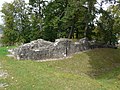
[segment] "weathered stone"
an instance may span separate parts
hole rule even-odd
[[[6,83],[0,83],[0,88],[4,88],[8,86],[8,84]]]
[[[0,78],[6,78],[8,75],[8,73],[2,70],[0,70]]]
[[[85,37],[85,38],[80,39],[79,41],[80,45],[80,48],[83,52],[83,50],[87,50],[90,49],[90,44],[88,38]]]
[[[65,57],[74,53],[89,49],[90,47],[89,42],[87,38],[80,39],[79,42],[72,42],[72,40],[63,38],[59,39],[56,39],[54,43],[52,42],[46,41],[42,39],[39,39],[26,44],[22,45],[17,48],[9,50],[9,51],[12,55],[19,60],[21,59],[26,60],[24,59],[30,60],[28,59],[35,60],[40,60],[54,58],[58,58]]]

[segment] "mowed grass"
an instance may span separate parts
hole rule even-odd
[[[6,70],[8,73],[9,74],[7,78],[3,79],[0,79],[0,82],[9,84],[8,85],[8,87],[4,88],[0,88],[0,90],[5,90],[3,89],[10,90],[120,90],[120,49],[98,49],[90,50],[73,55],[73,57],[67,59],[54,61],[40,62],[29,60],[23,60],[19,61],[12,58],[5,56],[8,54],[7,51],[8,48],[4,47],[1,47],[0,50],[0,62],[2,65],[2,70]]]

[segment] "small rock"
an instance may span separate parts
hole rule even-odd
[[[4,83],[0,83],[0,87],[3,88],[8,86],[8,84]]]

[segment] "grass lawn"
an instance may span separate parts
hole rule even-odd
[[[5,88],[0,88],[0,90],[5,90],[3,89],[10,90],[120,90],[120,49],[97,49],[91,50],[74,55],[73,57],[68,59],[56,61],[38,62],[29,60],[25,60],[19,61],[12,58],[6,56],[7,54],[7,48],[5,47],[0,47],[0,60],[1,66],[0,70],[6,70],[8,73],[8,77],[4,79],[0,78],[0,82],[5,83],[6,83],[9,85]]]

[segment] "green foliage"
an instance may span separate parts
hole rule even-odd
[[[104,43],[110,45],[116,45],[117,43],[117,42],[119,35],[120,31],[119,28],[120,22],[119,24],[120,18],[119,17],[120,13],[119,15],[119,10],[117,5],[115,6],[116,5],[111,5],[107,10],[103,10],[102,7],[99,12],[103,15],[100,16],[99,22],[98,20],[96,29],[97,30],[96,34],[97,36],[95,37]]]
[[[11,45],[17,43],[27,43],[33,40],[35,40],[41,38],[46,40],[53,41],[58,38],[66,38],[79,39],[85,37],[86,37],[90,40],[94,39],[105,43],[105,44],[114,45],[117,43],[117,38],[118,38],[120,34],[119,27],[119,21],[120,23],[119,16],[119,4],[114,4],[117,3],[113,0],[102,0],[100,3],[95,0],[52,0],[48,2],[47,0],[29,0],[29,4],[26,4],[24,0],[15,0],[11,3],[5,3],[1,11],[4,15],[3,16],[5,26],[3,32],[4,32],[3,43],[7,45]],[[112,3],[112,9],[108,8],[108,10],[104,10],[101,6],[105,3]],[[96,2],[99,5],[100,9],[95,7]],[[101,16],[98,20],[97,16],[99,15]]]
[[[13,4],[9,3],[4,3],[2,8],[1,12],[5,14],[1,17],[3,17],[5,26],[3,28],[3,33],[4,35],[3,40],[3,44],[11,45],[15,43],[16,40],[15,40],[17,36],[16,35],[16,31],[15,33],[13,29],[14,27],[14,22],[13,18],[14,18],[13,12],[14,8]],[[8,12],[9,12],[9,13],[8,14]]]

